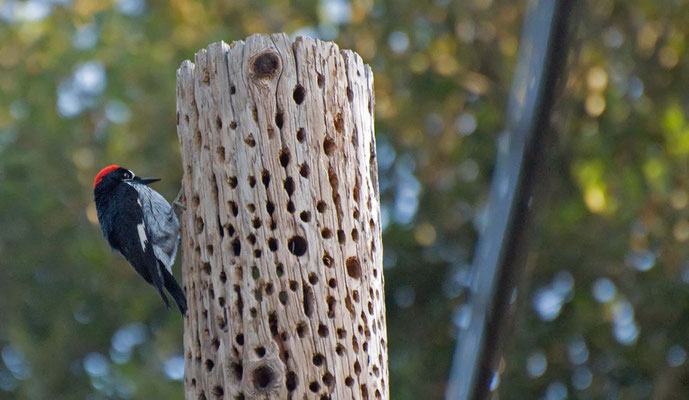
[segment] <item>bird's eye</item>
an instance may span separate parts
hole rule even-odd
[[[131,177],[129,173],[124,173],[123,177],[126,179],[130,179]]]

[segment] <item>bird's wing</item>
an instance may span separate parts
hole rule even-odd
[[[118,192],[114,197],[119,204],[112,204],[116,214],[113,225],[109,233],[109,240],[115,249],[119,251],[145,280],[157,288],[167,305],[167,300],[162,292],[162,288],[164,284],[162,273],[159,269],[152,245],[147,233],[148,231],[137,192],[128,185],[120,185]]]
[[[180,236],[180,227],[179,222],[170,204],[157,192],[145,185],[136,183],[130,183],[130,186],[134,188],[139,194],[138,198],[143,202],[142,207],[146,212],[144,216],[147,236],[153,247],[156,258],[170,271],[175,259]]]

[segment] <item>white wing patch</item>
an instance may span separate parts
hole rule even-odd
[[[146,251],[146,244],[148,241],[148,239],[145,231],[145,227],[144,223],[141,223],[137,225],[137,227],[138,233],[141,245],[144,252]]]

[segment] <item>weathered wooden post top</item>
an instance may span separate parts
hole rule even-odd
[[[196,53],[194,63],[185,61],[177,72],[177,124],[183,164],[183,279],[189,303],[184,329],[186,399],[385,399],[389,398],[380,218],[373,116],[373,74],[358,55],[328,42],[299,37],[293,44],[285,34],[253,36],[233,44],[215,43]]]

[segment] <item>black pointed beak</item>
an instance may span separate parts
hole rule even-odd
[[[137,182],[147,185],[162,180],[159,178],[138,178],[138,177],[134,179],[139,181]]]

